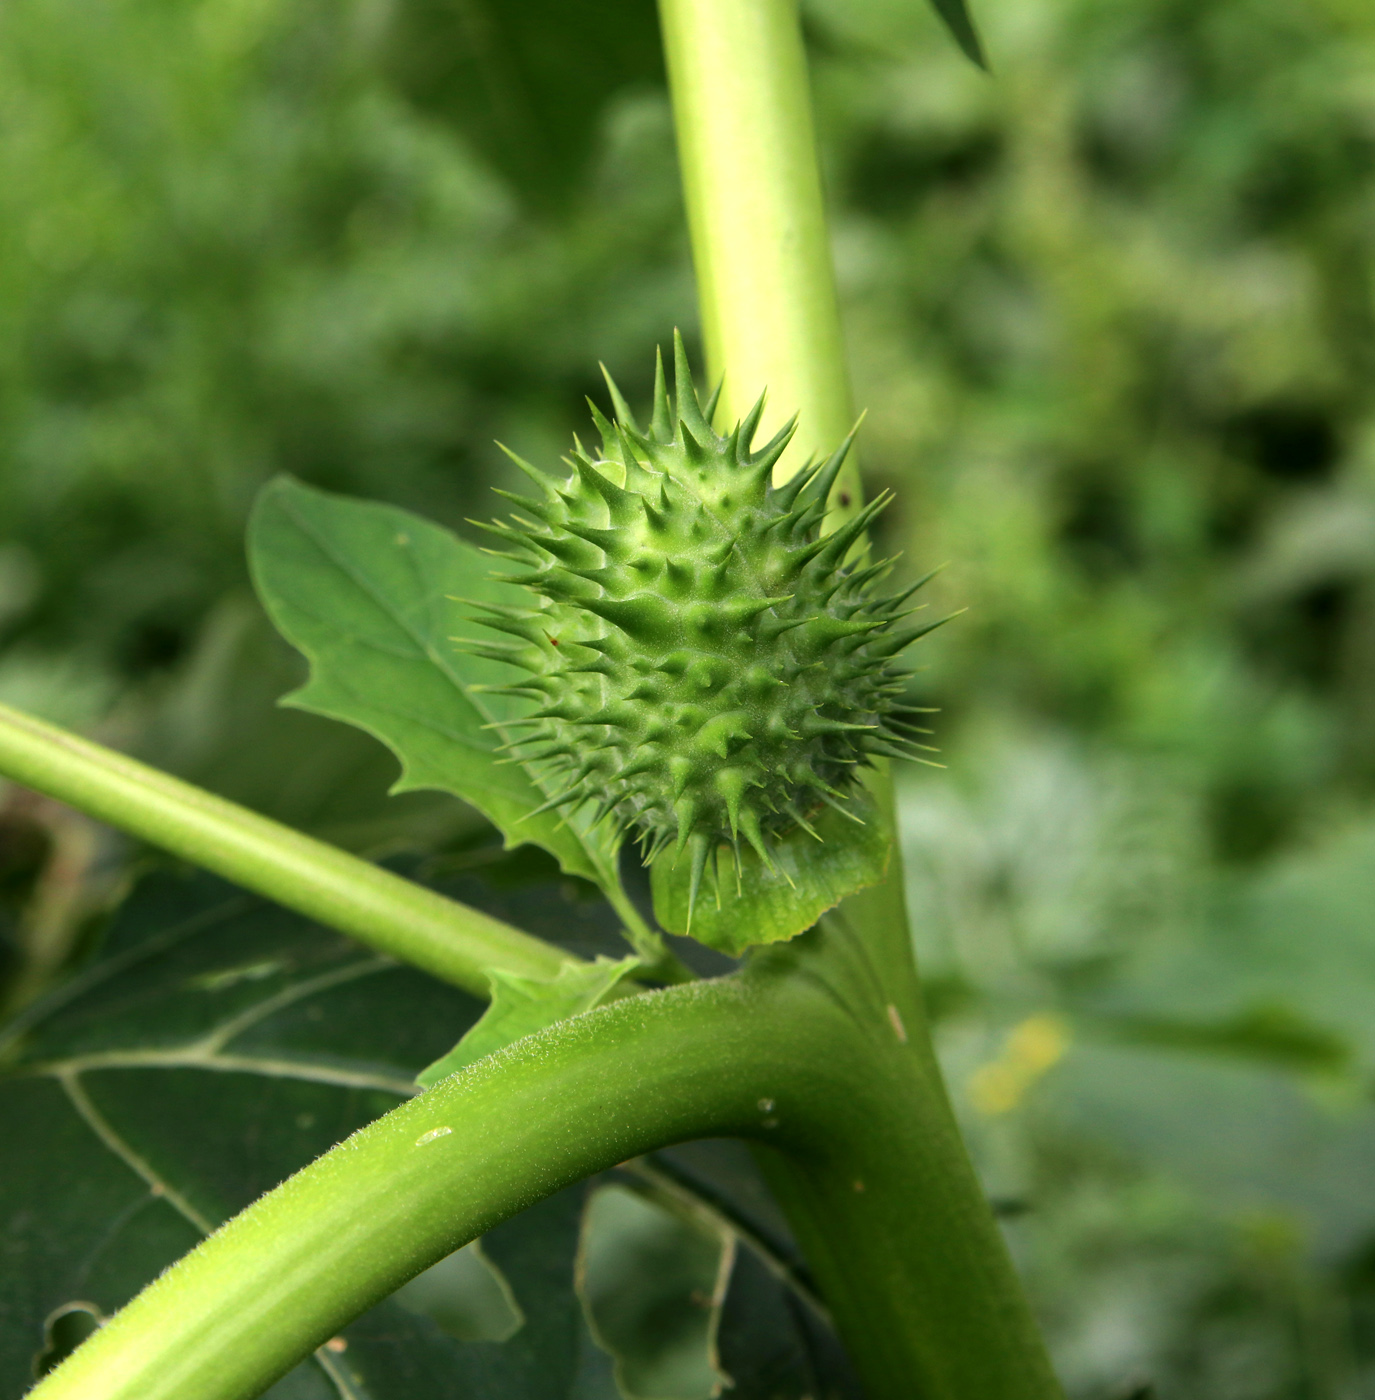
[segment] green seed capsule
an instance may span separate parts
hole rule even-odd
[[[528,610],[488,609],[482,621],[523,643],[482,649],[528,673],[515,688],[541,699],[510,748],[550,771],[557,809],[587,808],[637,836],[650,856],[669,846],[690,855],[695,873],[717,844],[748,842],[768,864],[772,840],[792,827],[810,830],[809,818],[825,803],[842,806],[873,755],[919,756],[912,710],[900,698],[909,673],[897,663],[901,649],[929,628],[905,626],[905,600],[875,591],[887,568],[852,559],[866,527],[887,501],[881,498],[828,534],[823,532],[826,501],[851,444],[776,488],[771,471],[793,435],[791,424],[756,452],[752,444],[763,401],[727,436],[716,434],[696,394],[680,338],[675,338],[675,401],[671,404],[659,364],[652,427],[642,432],[613,384],[614,424],[592,408],[602,439],[600,454],[574,451],[571,476],[557,484],[522,461],[519,465],[541,487],[541,500],[512,497],[519,514],[489,526],[524,568],[515,578],[536,596]]]

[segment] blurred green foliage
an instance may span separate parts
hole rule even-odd
[[[1375,985],[1375,285],[1375,15],[1367,6],[1259,0],[1071,4],[1024,0],[984,8],[992,82],[925,43],[898,58],[904,15],[836,6],[820,92],[834,140],[832,184],[843,199],[836,233],[872,477],[900,489],[892,537],[923,564],[951,560],[939,587],[970,610],[932,649],[921,687],[940,706],[948,773],[906,776],[905,835],[914,916],[951,1078],[992,1194],[1017,1212],[1008,1227],[1045,1312],[1062,1372],[1076,1396],[1122,1396],[1149,1382],[1162,1397],[1365,1396],[1375,1380],[1371,1303],[1375,1146],[1369,1010]]]
[[[242,523],[257,486],[276,471],[420,506],[450,523],[483,507],[498,435],[534,452],[561,451],[582,396],[599,385],[596,359],[644,361],[646,345],[690,303],[667,115],[627,80],[603,85],[595,112],[576,82],[572,94],[601,140],[576,169],[576,205],[557,223],[528,218],[527,188],[544,185],[537,167],[512,186],[411,89],[406,52],[423,56],[432,43],[409,13],[366,2],[217,0],[189,5],[24,0],[0,19],[4,106],[1,134],[0,444],[6,552],[0,573],[10,645],[75,651],[109,686],[122,687],[183,656],[212,603],[243,580]],[[579,156],[572,137],[549,158]]]
[[[809,0],[806,8],[868,480],[899,492],[882,537],[912,571],[948,560],[938,602],[971,610],[927,649],[919,685],[939,716],[947,771],[903,774],[909,892],[951,1082],[1075,1399],[1340,1400],[1375,1393],[1375,590],[1375,10],[1362,0],[989,0],[978,15],[993,77],[965,62],[924,7],[902,0]],[[650,346],[695,319],[670,129],[647,0],[533,8],[407,0],[9,0],[0,19],[0,696],[100,734],[254,805],[367,849],[440,843],[470,829],[462,813],[417,794],[385,803],[392,762],[367,740],[269,704],[297,675],[245,599],[242,528],[255,489],[275,472],[398,503],[458,527],[508,475],[492,439],[551,463],[582,419],[600,359],[642,396]],[[53,813],[10,794],[0,815],[0,909],[17,961],[59,962],[85,907],[43,855],[76,850],[80,890],[111,867]]]

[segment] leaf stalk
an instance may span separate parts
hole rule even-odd
[[[351,937],[383,953],[415,965],[478,996],[488,997],[490,967],[533,978],[552,978],[572,955],[516,928],[332,846],[32,716],[0,704],[0,773]]]

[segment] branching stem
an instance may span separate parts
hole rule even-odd
[[[104,747],[5,706],[0,706],[0,773],[397,958],[485,998],[489,995],[488,967],[537,978],[553,977],[569,954],[526,933],[349,854]]]
[[[927,1032],[903,914],[897,858],[886,881],[801,938],[756,953],[742,974],[625,999],[516,1042],[376,1121],[251,1207],[155,1283],[33,1391],[33,1400],[248,1400],[365,1308],[456,1247],[543,1196],[625,1158],[692,1137],[732,1135],[754,1140],[872,1400],[1055,1400],[1059,1391],[1001,1239],[958,1137]],[[778,414],[802,410],[802,454],[834,446],[851,423],[795,0],[660,0],[709,357],[726,379],[729,418],[767,385]],[[233,808],[116,757],[0,711],[0,769],[382,947],[332,905],[324,858],[291,859],[303,839]],[[558,954],[488,919],[470,941],[488,965]],[[838,483],[837,508],[858,506],[858,478]],[[447,912],[430,937],[475,914]],[[383,919],[393,941],[405,922]],[[878,796],[892,812],[883,774]]]
[[[771,1165],[791,1164],[787,1200],[799,1218],[830,1221],[824,1247],[806,1240],[846,1334],[865,1343],[855,1354],[871,1400],[1048,1400],[1056,1393],[972,1174],[949,1146],[954,1130],[922,1050],[899,1040],[858,947],[843,932],[822,930],[758,955],[743,974],[632,997],[530,1036],[464,1070],[368,1126],[247,1209],[160,1278],[31,1392],[31,1400],[249,1400],[375,1302],[461,1244],[564,1185],[651,1149],[693,1137],[731,1135],[754,1140]]]

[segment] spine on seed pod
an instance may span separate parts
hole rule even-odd
[[[724,437],[711,427],[716,398],[700,403],[680,336],[675,336],[675,392],[671,399],[658,361],[651,422],[643,431],[608,375],[615,421],[591,406],[601,449],[590,453],[577,441],[562,482],[513,457],[538,489],[533,498],[504,493],[517,509],[511,520],[482,525],[504,543],[498,552],[522,568],[508,579],[534,594],[527,607],[481,606],[483,623],[507,637],[476,649],[525,673],[503,691],[533,701],[509,746],[522,761],[547,766],[560,782],[547,807],[569,812],[584,807],[640,841],[647,862],[668,851],[690,863],[689,919],[713,850],[729,845],[738,871],[742,840],[771,869],[775,842],[793,828],[814,834],[815,815],[829,805],[849,816],[860,770],[878,756],[923,759],[926,711],[907,703],[903,649],[947,620],[914,623],[908,601],[926,579],[893,596],[880,588],[894,561],[869,562],[863,534],[890,498],[885,494],[827,533],[827,500],[850,447],[854,432],[829,457],[776,486],[772,470],[793,434],[792,422],[757,450],[752,447],[764,400]]]

